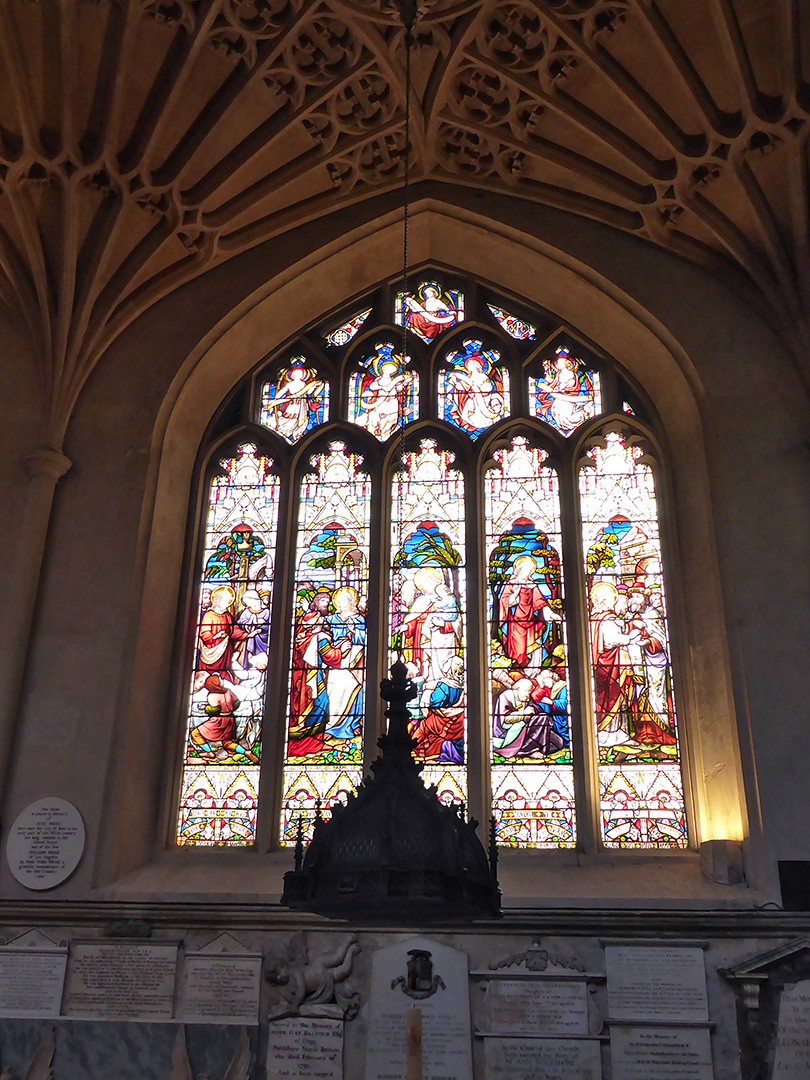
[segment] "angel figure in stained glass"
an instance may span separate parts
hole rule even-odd
[[[444,293],[436,282],[425,282],[419,286],[415,295],[402,295],[403,315],[406,326],[427,342],[434,340],[442,331],[458,322],[459,312],[450,295]]]
[[[280,374],[277,383],[265,385],[261,414],[263,423],[280,434],[291,443],[297,441],[305,432],[324,421],[326,383],[317,378],[314,370],[297,364]]]
[[[377,343],[374,354],[366,361],[366,369],[354,375],[351,394],[354,421],[364,427],[373,435],[384,442],[403,422],[412,418],[414,375],[404,371],[403,359],[391,343]]]
[[[461,350],[447,356],[453,366],[445,372],[444,417],[474,437],[501,419],[505,411],[504,375],[492,362],[498,356],[483,349],[481,341],[466,339]]]
[[[569,433],[596,413],[596,398],[595,375],[586,369],[585,365],[574,357],[565,346],[556,348],[556,355],[545,363],[546,378],[533,380],[536,394],[535,414],[565,434]]]

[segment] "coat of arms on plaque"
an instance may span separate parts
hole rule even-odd
[[[433,964],[431,951],[415,949],[408,951],[407,976],[401,975],[392,981],[391,989],[401,986],[404,994],[413,999],[421,1000],[432,996],[439,988],[446,989],[445,983],[439,975],[433,973]]]

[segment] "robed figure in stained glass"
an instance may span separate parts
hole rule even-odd
[[[394,635],[410,674],[420,692],[412,710],[415,715],[412,733],[417,742],[417,756],[421,759],[459,764],[463,762],[464,718],[464,663],[462,653],[461,601],[456,578],[460,559],[449,540],[433,521],[422,522],[407,539],[395,558],[394,567],[399,573],[399,596],[401,605]]]
[[[400,294],[399,303],[401,310],[397,312],[397,322],[401,323],[403,319],[407,327],[414,332],[424,341],[431,342],[443,331],[456,324],[462,315],[462,303],[460,295],[455,292],[445,293],[436,282],[424,282],[419,286],[414,294]]]
[[[279,486],[270,461],[254,445],[245,443],[220,464],[221,473],[212,478],[209,491],[194,658],[187,718],[187,739],[178,831],[179,843],[252,843],[259,778],[262,715],[266,689],[273,579],[271,554],[275,549]]]
[[[556,348],[555,356],[545,362],[545,377],[541,379],[534,378],[530,380],[533,413],[566,435],[597,413],[599,406],[599,374],[587,369],[584,363],[573,356],[565,346]]]
[[[295,361],[289,369],[280,373],[275,384],[268,383],[264,386],[260,421],[266,426],[276,431],[291,443],[296,441],[309,430],[324,420],[327,391],[326,383],[316,377],[316,372]]]
[[[539,669],[551,662],[552,652],[561,644],[561,634],[558,628],[562,621],[560,587],[559,556],[549,544],[548,537],[537,529],[530,520],[521,518],[515,521],[509,532],[502,535],[490,558],[490,580],[493,593],[495,619],[494,639],[500,646],[501,653],[525,672],[531,669]]]
[[[444,371],[440,378],[440,395],[443,418],[475,437],[501,419],[507,411],[506,393],[508,382],[507,374],[497,366],[498,354],[484,348],[481,341],[471,339],[464,342],[461,350],[449,353],[447,359],[451,366]]]
[[[293,642],[291,687],[289,753],[297,757],[318,753],[335,740],[353,740],[362,730],[364,704],[363,685],[365,662],[366,629],[365,616],[359,610],[359,594],[353,586],[342,586],[332,590],[324,587],[311,597],[305,611],[299,609]]]
[[[363,362],[363,368],[352,376],[350,387],[350,420],[364,427],[382,442],[395,432],[397,428],[415,418],[416,375],[405,370],[405,363],[400,353],[394,351],[394,346],[390,343],[381,342],[376,344],[374,353]]]

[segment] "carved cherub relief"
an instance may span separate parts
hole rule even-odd
[[[310,1016],[352,1020],[359,1010],[359,994],[348,990],[344,984],[350,975],[354,958],[362,950],[355,934],[346,934],[333,945],[323,947],[312,956],[305,931],[298,931],[273,955],[268,958],[266,978],[271,985],[278,988],[280,999],[271,1008],[267,1018],[272,1020],[290,1016]]]

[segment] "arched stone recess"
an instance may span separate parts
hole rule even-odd
[[[187,560],[188,521],[199,508],[193,483],[199,446],[214,412],[237,381],[301,328],[401,270],[402,213],[395,213],[359,228],[272,277],[200,341],[176,377],[156,422],[138,544],[143,575],[140,610],[134,619],[130,669],[114,736],[116,748],[106,784],[104,829],[95,868],[95,885],[116,894],[137,892],[275,894],[291,859],[288,852],[167,849],[167,792],[174,783],[172,692],[178,608]],[[590,267],[543,241],[465,209],[425,200],[413,206],[410,230],[410,262],[429,262],[478,277],[552,311],[617,359],[644,388],[660,418],[667,443],[669,482],[661,513],[670,544],[671,579],[678,584],[671,599],[674,645],[681,659],[694,836],[698,840],[757,841],[758,810],[755,800],[748,812],[743,777],[753,775],[740,750],[701,414],[703,392],[696,369],[676,339],[656,317]],[[708,883],[701,880],[696,853],[657,856],[606,852],[587,871],[575,871],[576,853],[554,853],[536,883],[542,854],[521,853],[501,871],[506,894],[530,900],[548,886],[552,897],[708,897]]]

